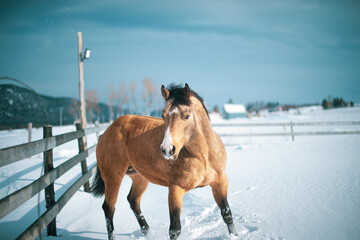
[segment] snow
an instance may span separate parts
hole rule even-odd
[[[181,218],[182,230],[179,240],[192,239],[333,239],[360,239],[360,158],[360,135],[337,135],[335,136],[298,136],[293,143],[290,137],[252,137],[232,139],[224,138],[224,142],[230,142],[237,145],[226,147],[228,158],[227,171],[229,179],[229,189],[228,198],[239,237],[229,236],[209,187],[192,190],[184,198]],[[121,186],[114,216],[114,222],[117,239],[168,239],[169,218],[168,209],[168,190],[163,187],[150,184],[142,200],[141,207],[151,229],[147,237],[143,236],[126,199],[131,186],[131,178],[125,177]],[[57,217],[57,233],[64,239],[107,239],[104,216],[101,207],[104,198],[96,198],[80,189],[71,199]],[[332,121],[360,121],[360,108],[349,108],[329,110],[325,111],[317,108],[305,108],[293,113],[271,113],[268,117],[262,118],[223,120],[217,116],[212,119],[217,123],[239,123]],[[28,159],[0,168],[0,198],[22,187],[39,177],[41,173],[42,153]],[[2,239],[13,239],[37,218],[37,195],[0,221],[0,235]],[[0,148],[27,142],[27,130],[21,129],[10,131],[0,131]],[[81,169],[79,164],[55,182],[56,198],[60,196],[80,175]],[[77,153],[77,142],[73,141],[54,149],[54,164],[57,166]],[[249,127],[240,129],[236,127],[214,127],[219,132],[276,132],[288,130],[281,127]],[[327,126],[323,127],[295,127],[295,131],[320,130],[359,129],[359,126]],[[73,126],[53,128],[54,135],[75,130]],[[40,139],[42,135],[42,129],[33,129],[33,140]],[[96,138],[94,134],[88,138],[89,145],[96,143]],[[96,162],[93,154],[88,160],[88,167]],[[46,236],[46,229],[42,235],[42,239],[58,239]],[[40,200],[41,212],[45,211],[44,201]]]
[[[232,113],[246,113],[246,110],[244,105],[240,104],[224,104],[224,109],[227,113],[231,114]]]

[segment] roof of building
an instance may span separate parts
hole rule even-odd
[[[247,112],[245,106],[241,104],[224,104],[224,109],[226,113],[230,114],[245,113]]]

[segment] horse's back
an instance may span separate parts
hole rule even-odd
[[[126,149],[126,142],[133,138],[146,132],[162,124],[162,120],[160,118],[156,118],[147,116],[135,115],[125,115],[118,118],[111,124],[100,138],[98,143],[96,152],[98,164],[102,169],[107,166],[124,165],[129,164],[129,160],[127,156]]]
[[[144,133],[147,129],[145,128],[152,128],[153,126],[157,126],[161,124],[161,120],[162,119],[148,116],[136,115],[123,115],[115,120],[107,129],[104,133],[102,137],[106,143],[110,139],[117,143],[122,141],[127,138],[135,134]],[[100,142],[99,140],[99,144],[101,144]]]

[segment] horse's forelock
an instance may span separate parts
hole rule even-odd
[[[183,105],[190,106],[191,104],[190,98],[186,96],[186,89],[181,86],[181,85],[172,84],[167,88],[169,92],[169,99],[167,100],[173,99],[172,105],[174,106]],[[196,92],[191,90],[191,96],[193,96],[198,99],[201,103],[206,112],[207,116],[209,117],[208,111],[207,110],[205,106],[203,98],[199,96]]]
[[[171,84],[168,88],[169,94],[169,98],[168,100],[172,99],[173,100],[172,103],[173,106],[183,105],[190,106],[191,102],[189,98],[186,95],[185,88],[184,88],[179,85]]]

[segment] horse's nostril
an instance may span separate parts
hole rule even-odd
[[[170,152],[170,155],[174,155],[176,149],[175,146],[173,146]]]
[[[164,155],[166,154],[166,149],[162,147],[161,150]]]

